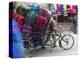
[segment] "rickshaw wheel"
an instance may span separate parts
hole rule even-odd
[[[72,48],[74,44],[74,39],[72,35],[68,34],[67,34],[63,36],[61,40],[61,46],[64,50],[68,50]]]

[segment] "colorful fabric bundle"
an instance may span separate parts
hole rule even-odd
[[[48,19],[46,20],[49,20],[51,16],[51,14],[47,11],[49,10],[45,9],[41,8],[40,11],[40,13],[39,14],[44,17]]]
[[[44,28],[46,25],[48,21],[45,17],[39,15],[37,18],[37,19],[34,25],[34,28],[38,29],[39,32],[41,32]]]
[[[27,9],[21,6],[17,7],[16,11],[19,15],[26,16],[26,15],[29,11],[31,9]]]
[[[60,13],[60,4],[57,4],[57,13],[61,14]]]
[[[32,11],[29,11],[25,19],[25,24],[32,25],[33,25],[37,17],[38,16],[36,12]]]
[[[58,14],[61,14],[59,15],[64,14],[64,9],[63,5],[59,4],[57,4],[57,10]]]
[[[53,13],[56,13],[56,10],[54,5],[53,4],[49,4],[49,9],[53,15]]]
[[[69,9],[68,8],[68,13],[72,14],[73,12],[72,7],[71,9],[71,5]]]
[[[13,18],[17,21],[18,25],[18,26],[20,29],[22,31],[25,20],[24,22],[24,16],[22,16],[14,12],[13,14]]]
[[[40,5],[37,3],[33,3],[31,7],[31,9],[35,10],[36,9],[40,9]]]
[[[40,6],[34,3],[34,4],[32,4],[31,9],[28,9],[28,11],[23,8],[20,7],[17,8],[17,13],[14,13],[13,16],[18,23],[20,29],[21,29],[21,31],[23,33],[23,39],[26,39],[27,38],[26,36],[28,34],[29,36],[32,36],[32,41],[34,46],[36,47],[36,46],[38,46],[38,45],[42,45],[41,33],[43,30],[46,31],[47,27],[46,25],[47,25],[48,22],[50,21],[51,13],[49,12],[49,10],[46,9],[40,8]],[[26,13],[26,17],[22,17],[25,16]],[[37,33],[34,33],[34,32],[37,32]],[[22,10],[24,10],[24,12]],[[24,20],[24,19],[26,19]],[[27,11],[27,12],[26,11]],[[23,12],[23,13],[22,13]],[[45,29],[46,28],[46,29]],[[25,37],[26,37],[26,38]]]
[[[72,6],[73,12],[74,13],[78,12],[77,11],[77,6],[72,5],[74,6]]]
[[[72,7],[68,10],[68,14],[69,13],[73,14],[76,13],[77,9],[77,7],[73,5],[74,6],[70,6]]]
[[[67,10],[69,16],[74,16],[77,12],[77,6],[75,5],[76,6],[72,5],[66,5],[69,6],[68,12]]]
[[[62,16],[64,13],[64,9],[63,5],[60,5],[60,10]]]
[[[31,7],[31,10],[29,10],[26,16],[25,23],[26,24],[33,25],[39,13],[40,7],[41,6],[36,3],[33,3]]]
[[[44,11],[41,10],[40,14],[41,13],[37,18],[36,22],[34,24],[33,31],[34,34],[31,35],[33,35],[32,40],[34,47],[39,46],[37,45],[42,45],[43,41],[44,33],[46,32],[43,31],[46,31],[48,27],[48,24],[46,24],[50,21],[49,17],[50,19],[50,15],[46,9],[46,12],[43,8]],[[43,38],[41,32],[44,32],[43,34]],[[35,32],[39,32],[38,33],[34,33]],[[44,12],[44,13],[43,14],[43,12]]]
[[[39,14],[40,6],[38,3],[33,3],[31,6],[31,10],[37,13],[38,14]]]

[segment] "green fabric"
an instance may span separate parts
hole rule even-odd
[[[19,6],[18,8],[17,6],[16,12],[21,15],[23,16],[27,16],[25,15],[32,9],[27,9],[23,7]]]

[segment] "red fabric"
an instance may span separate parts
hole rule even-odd
[[[24,32],[29,34],[29,36],[32,32],[32,27],[30,25],[26,25],[25,22],[25,17],[20,15],[16,13],[13,13],[13,18],[17,21],[18,25],[18,27],[19,27],[21,32]]]
[[[17,22],[21,24],[24,23],[24,16],[22,16],[16,13],[13,13],[13,18],[15,18]]]
[[[42,28],[43,30],[46,25],[48,21],[45,17],[41,16],[38,16],[36,21],[34,25],[34,27],[38,28],[40,33],[42,30]]]
[[[13,11],[13,15],[12,13],[13,18],[17,21],[18,25],[18,26],[22,32],[22,30],[24,25],[24,16],[22,16],[14,12]]]

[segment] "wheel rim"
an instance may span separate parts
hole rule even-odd
[[[61,41],[62,47],[62,48],[66,50],[70,49],[70,47],[71,49],[74,43],[74,38],[70,35],[66,35],[64,36],[63,37]]]

